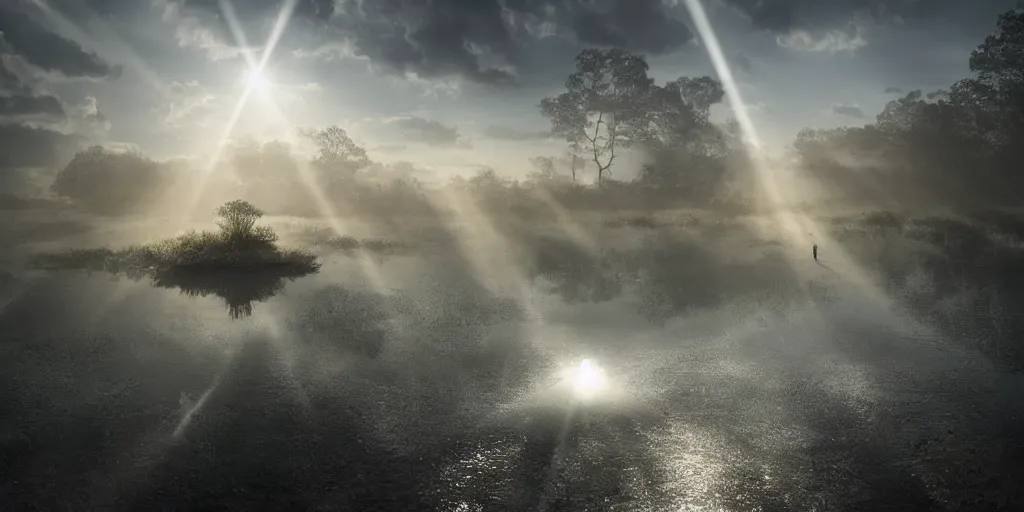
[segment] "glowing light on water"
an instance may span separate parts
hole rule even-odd
[[[592,398],[606,389],[607,385],[607,380],[603,370],[593,361],[585,358],[573,372],[572,380],[573,388],[577,396],[581,398]]]

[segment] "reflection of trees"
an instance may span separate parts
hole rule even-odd
[[[205,297],[213,295],[221,298],[227,306],[230,317],[236,319],[253,315],[253,303],[266,301],[283,289],[286,280],[302,277],[294,272],[282,272],[273,270],[251,271],[224,271],[179,269],[160,272],[149,276],[155,286],[162,288],[177,288],[190,297]]]
[[[118,254],[108,249],[93,249],[72,251],[64,254],[41,255],[32,263],[38,268],[49,270],[85,270],[91,272],[104,272],[138,281],[147,279],[156,287],[169,289],[176,288],[190,297],[206,297],[212,295],[219,297],[224,301],[233,320],[253,315],[253,303],[265,301],[283,289],[285,282],[317,272],[317,267],[286,264],[239,268],[221,265],[208,267],[200,266],[180,266],[161,269],[148,265],[144,259],[114,257]]]
[[[798,291],[798,280],[787,262],[778,253],[766,252],[752,261],[738,261],[724,251],[720,251],[697,238],[656,236],[650,238],[637,248],[613,250],[607,249],[592,253],[567,240],[541,238],[533,244],[533,276],[550,284],[550,290],[569,303],[609,301],[628,291],[637,294],[641,311],[650,321],[661,322],[695,309],[713,309],[729,303],[746,300],[792,299]]]
[[[533,244],[534,255],[533,268],[536,277],[542,277],[551,286],[551,290],[569,303],[609,301],[623,292],[623,283],[616,271],[612,255],[594,255],[570,240],[550,237],[539,237]]]
[[[891,295],[900,299],[917,315],[957,338],[968,339],[979,349],[1001,361],[1019,367],[1024,364],[1024,345],[1019,341],[1024,329],[1024,312],[1012,306],[1024,300],[1024,277],[1019,270],[1024,267],[1024,253],[1019,249],[1024,223],[1005,217],[982,222],[943,218],[899,219],[882,226],[853,222],[839,233],[838,239],[846,251],[875,273]]]

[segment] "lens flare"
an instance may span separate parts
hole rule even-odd
[[[253,68],[248,73],[246,79],[247,88],[251,90],[263,93],[267,92],[270,88],[270,82],[261,68]]]
[[[572,380],[573,388],[577,396],[581,398],[592,398],[601,392],[606,389],[607,381],[604,372],[595,362],[589,359],[584,359],[574,371]]]

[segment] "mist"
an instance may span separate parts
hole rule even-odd
[[[0,436],[5,460],[0,496],[14,510],[1017,510],[1024,501],[1024,312],[1024,228],[1020,201],[1024,107],[1019,100],[1024,12],[1014,9],[989,22],[991,33],[970,56],[963,78],[937,91],[899,90],[873,120],[857,126],[806,127],[785,148],[771,147],[750,114],[700,2],[685,4],[714,73],[655,80],[656,40],[619,32],[619,45],[591,31],[587,47],[565,60],[566,76],[524,106],[545,122],[543,129],[454,129],[414,116],[395,123],[410,143],[473,158],[473,140],[502,138],[532,148],[497,170],[482,157],[459,170],[437,159],[404,160],[397,149],[361,139],[358,119],[287,127],[280,138],[227,134],[213,148],[166,160],[132,147],[60,137],[61,147],[34,142],[46,131],[10,144],[0,184]],[[427,79],[444,65],[409,60],[403,72]],[[512,80],[494,70],[475,69],[468,79],[492,86]],[[271,94],[271,81],[252,71],[243,94]],[[393,56],[362,41],[366,59]],[[16,44],[0,25],[0,51]]]

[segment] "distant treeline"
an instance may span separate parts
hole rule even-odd
[[[836,193],[852,197],[871,198],[885,196],[899,200],[922,199],[966,207],[1017,204],[1024,180],[1021,170],[1024,163],[1024,53],[1024,11],[1017,9],[1000,15],[996,29],[971,55],[969,64],[972,75],[951,85],[949,89],[927,93],[917,90],[887,104],[874,123],[861,127],[845,127],[828,130],[805,129],[798,136],[793,147],[803,165]]]

